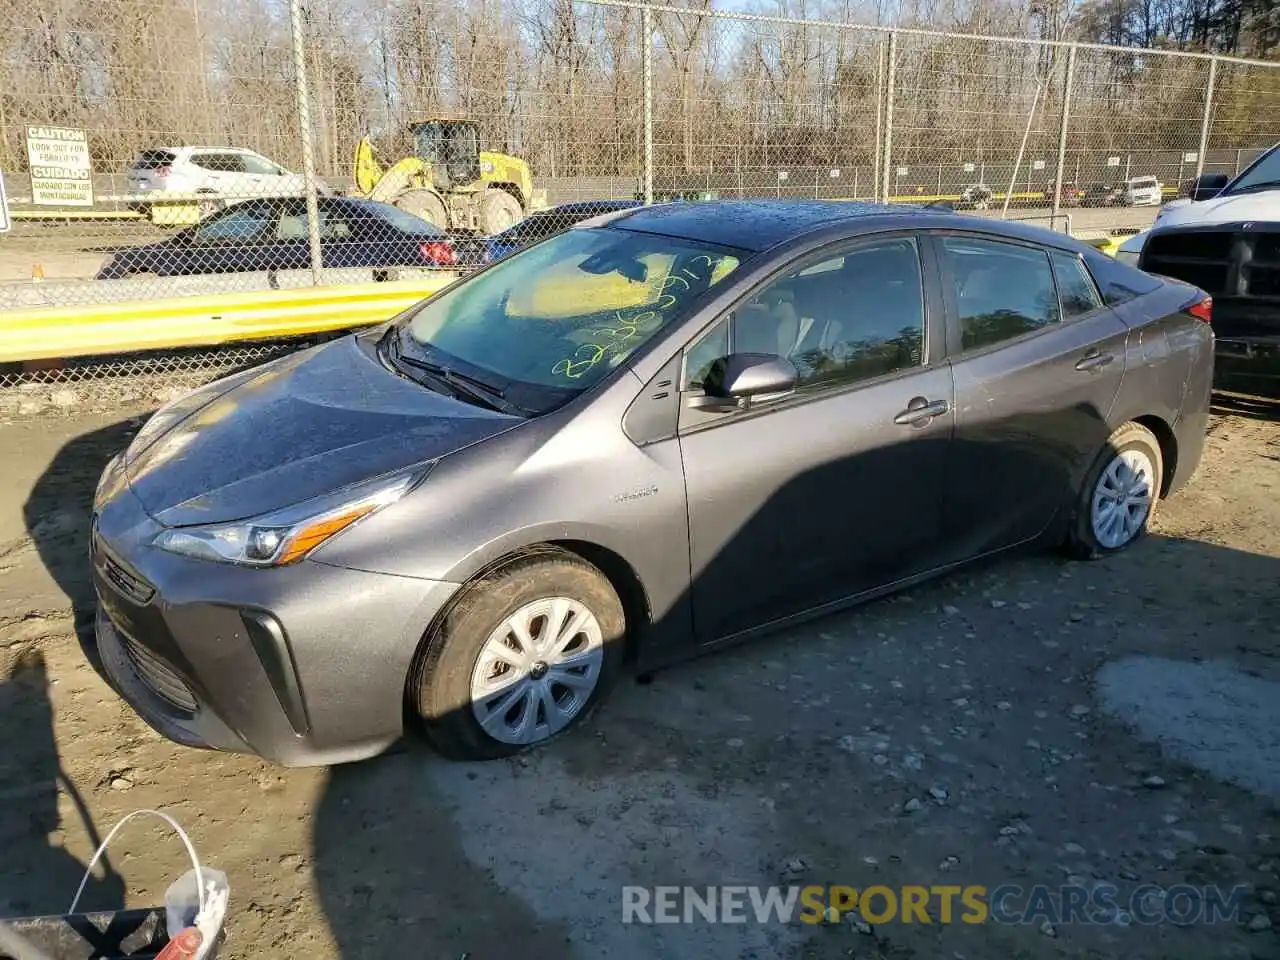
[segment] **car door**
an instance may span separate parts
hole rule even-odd
[[[1103,446],[1111,430],[1108,418],[1125,370],[1127,327],[1102,301],[1078,254],[1017,242],[951,232],[935,236],[948,308],[948,338],[955,381],[956,416],[953,471],[947,485],[944,534],[955,561],[1027,541],[1044,531],[1060,510],[1073,502],[1075,479]]]
[[[194,186],[197,192],[213,193],[225,198],[235,193],[235,174],[230,168],[230,161],[226,153],[206,151],[192,151],[188,162],[195,168]]]
[[[731,636],[776,619],[848,598],[932,567],[936,553],[951,422],[951,374],[942,356],[941,308],[923,282],[934,270],[914,236],[892,235],[825,250],[787,269],[698,337],[685,354],[679,434],[688,503],[694,624],[702,643]],[[772,353],[791,359],[801,375],[793,393],[728,413],[710,413],[691,406],[713,361],[731,353]]]

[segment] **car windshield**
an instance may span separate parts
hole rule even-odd
[[[1225,192],[1232,193],[1274,187],[1280,187],[1280,148],[1273,148],[1270,152],[1264,155],[1254,166],[1247,170]]]
[[[737,268],[746,254],[698,242],[605,227],[570,230],[510,257],[430,300],[405,320],[409,337],[429,360],[456,369],[469,369],[512,394],[512,401],[525,409],[547,411],[595,384],[668,325],[684,317],[694,300]]]

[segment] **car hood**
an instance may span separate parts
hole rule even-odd
[[[1207,200],[1181,203],[1173,202],[1161,210],[1154,225],[1159,227],[1197,225],[1210,225],[1255,220],[1280,220],[1280,190],[1269,190],[1237,195],[1222,196]]]
[[[1161,208],[1152,229],[1177,226],[1207,226],[1248,221],[1280,220],[1280,189],[1240,195],[1219,197],[1209,200],[1193,202],[1184,198],[1172,201]],[[1151,230],[1140,231],[1117,248],[1128,253],[1140,253]]]
[[[436,459],[517,425],[524,421],[450,398],[388,372],[355,337],[348,337],[271,363],[226,390],[183,403],[191,410],[151,437],[141,450],[125,454],[129,485],[150,516],[169,526],[224,522],[257,516],[381,474]]]

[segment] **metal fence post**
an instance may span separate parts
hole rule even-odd
[[[310,263],[313,285],[320,286],[323,282],[323,261],[320,239],[316,176],[306,66],[306,53],[301,0],[290,0],[290,8],[299,133],[301,142],[310,252]]]
[[[889,32],[887,76],[885,87],[885,109],[884,130],[882,201],[887,205],[890,195],[890,171],[893,162],[892,154],[893,117],[895,97],[897,37],[897,32]]]
[[[1216,56],[1211,59],[1207,84],[1197,160],[1196,171],[1197,179],[1203,173],[1210,129],[1212,120],[1213,102],[1218,64],[1218,60]]]
[[[646,5],[642,10],[643,127],[643,158],[642,162],[643,198],[645,204],[653,204],[653,87],[652,82],[653,36],[653,10]]]
[[[1077,46],[1073,43],[1069,48],[1066,68],[1060,126],[1055,182],[1050,228],[1054,230],[1060,212],[1064,173],[1065,155],[1067,142]]]
[[[883,130],[885,54],[884,44],[878,39],[875,44],[876,54],[875,97],[875,140],[874,145],[872,201],[879,200],[883,178],[882,169]],[[855,190],[855,200],[857,195]]]

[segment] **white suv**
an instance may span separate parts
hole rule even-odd
[[[1158,206],[1163,200],[1163,186],[1154,175],[1130,179],[1125,185],[1124,192],[1124,201],[1126,205],[1139,206]]]
[[[171,198],[194,197],[200,201],[200,213],[202,217],[231,203],[259,197],[299,196],[305,191],[305,178],[250,150],[230,147],[187,147],[154,148],[142,151],[128,170],[130,192],[141,197]]]

